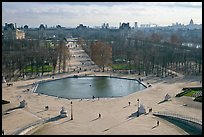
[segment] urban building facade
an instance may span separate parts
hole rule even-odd
[[[13,23],[7,24],[6,22],[5,25],[4,30],[2,36],[3,34],[3,38],[8,39],[25,39],[25,32],[21,30],[16,27],[16,23],[15,25],[15,27]]]

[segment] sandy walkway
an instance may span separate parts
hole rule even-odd
[[[153,77],[144,78],[144,83],[149,82],[153,86],[144,90],[119,98],[99,99],[81,100],[77,99],[71,100],[48,96],[46,95],[38,95],[37,93],[25,92],[26,89],[31,87],[32,82],[39,81],[35,79],[31,80],[14,82],[14,87],[8,87],[4,84],[2,84],[2,95],[4,100],[9,100],[13,105],[3,105],[3,111],[14,106],[18,106],[21,100],[25,99],[28,104],[26,108],[15,110],[6,115],[2,115],[2,129],[4,129],[6,134],[10,134],[23,127],[41,119],[48,118],[53,118],[57,116],[62,106],[65,107],[69,114],[67,118],[60,119],[49,122],[27,133],[30,134],[137,134],[158,134],[167,135],[174,134],[172,135],[187,134],[185,131],[164,120],[154,116],[151,113],[147,115],[142,115],[139,117],[131,117],[132,114],[137,111],[137,99],[139,98],[141,102],[145,105],[146,109],[152,108],[153,112],[164,111],[180,114],[202,120],[202,105],[192,101],[180,99],[174,97],[183,87],[190,86],[201,86],[200,81],[201,77],[196,77],[192,79],[178,78],[166,78],[162,79]],[[158,102],[162,101],[167,93],[173,97],[171,101],[158,104]],[[79,73],[84,75],[88,73],[94,75],[105,75],[109,76],[109,73],[97,73],[89,71]],[[74,120],[70,120],[70,102],[73,101],[73,112]],[[123,75],[123,77],[134,78],[138,78],[138,76],[132,75]],[[156,124],[157,119],[160,121],[160,125],[156,128],[152,129]],[[49,111],[44,111],[45,105],[49,105]],[[69,76],[68,74],[64,74],[55,77]],[[97,118],[99,113],[103,116],[99,119]],[[184,103],[192,105],[187,106],[183,106]],[[132,102],[130,106],[128,106],[128,101]],[[69,75],[74,75],[74,73]]]

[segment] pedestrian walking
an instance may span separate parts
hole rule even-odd
[[[127,102],[129,103],[129,107],[131,102]]]
[[[157,121],[157,126],[159,126],[159,121]]]
[[[45,110],[48,110],[49,108],[49,106],[45,106]]]
[[[101,118],[101,114],[99,112],[99,118]]]
[[[149,111],[149,113],[152,112],[152,108],[150,108]]]

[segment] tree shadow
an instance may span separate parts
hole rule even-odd
[[[107,131],[111,128],[106,128],[108,129],[103,130],[103,132]]]
[[[44,110],[40,111],[36,112],[36,113],[40,113],[45,111],[47,110]]]
[[[158,103],[159,104],[163,103],[169,101],[170,101],[172,100],[163,100]]]
[[[147,115],[151,113],[152,112],[148,112],[143,115]]]
[[[23,107],[18,106],[18,107],[11,108],[6,110],[5,113],[7,113],[8,115],[9,111],[10,111],[22,108]]]
[[[127,119],[130,120],[135,119],[133,118],[139,117],[138,111],[137,111],[133,113],[129,116],[128,117]]]
[[[122,108],[125,108],[129,106],[129,105],[125,106]]]
[[[47,120],[47,122],[51,122],[56,121],[65,117],[60,117],[60,115],[57,116],[53,117]]]
[[[157,125],[156,125],[151,128],[153,129],[157,127],[159,126]]]
[[[132,120],[130,119],[128,120],[126,120],[117,124],[103,130],[103,132],[105,132],[111,129],[119,126],[129,121],[130,120]],[[133,115],[134,115],[134,114],[133,113]]]
[[[66,117],[60,117],[60,115],[57,116],[49,119],[44,123],[46,123],[56,121],[60,119],[61,119]],[[48,126],[50,127],[54,127],[57,126],[61,124],[63,124],[67,122],[72,121],[70,118],[69,120],[67,120],[58,124]]]
[[[98,116],[97,118],[96,118],[90,121],[94,121],[100,119]]]

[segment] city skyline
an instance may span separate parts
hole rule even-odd
[[[20,26],[27,25],[34,28],[39,27],[40,24],[44,24],[51,27],[58,25],[65,27],[75,27],[81,24],[92,27],[100,26],[104,23],[109,23],[110,26],[118,27],[120,22],[129,22],[131,27],[133,27],[135,22],[138,22],[138,25],[143,24],[156,24],[160,26],[168,26],[173,24],[177,22],[185,25],[189,24],[191,18],[195,24],[202,24],[202,2],[2,2],[2,26],[6,23],[17,23],[18,28]]]

